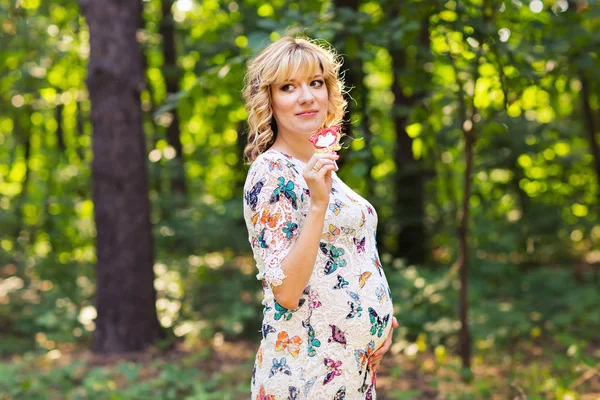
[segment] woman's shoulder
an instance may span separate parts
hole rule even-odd
[[[301,167],[297,161],[292,157],[280,151],[272,149],[270,149],[260,154],[250,165],[248,175],[259,173],[265,174],[266,173],[282,176],[290,176],[288,177],[299,175],[301,171]]]
[[[275,162],[280,161],[285,163],[288,162],[293,162],[293,159],[291,157],[280,151],[272,149],[269,149],[264,152],[258,155],[251,165],[253,167],[267,164],[271,162]]]

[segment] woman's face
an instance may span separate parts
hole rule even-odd
[[[278,84],[271,85],[272,104],[274,116],[277,123],[278,135],[300,135],[309,136],[322,126],[327,116],[328,106],[328,93],[323,76],[319,74],[311,78],[297,78]]]

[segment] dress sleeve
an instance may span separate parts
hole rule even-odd
[[[244,217],[249,234],[249,238],[258,270],[257,279],[264,281],[272,286],[281,285],[286,276],[282,270],[281,263],[293,246],[299,234],[303,218],[301,210],[304,197],[302,190],[298,185],[299,171],[291,164],[287,163],[283,160],[271,160],[264,158],[260,158],[251,165],[244,188]]]

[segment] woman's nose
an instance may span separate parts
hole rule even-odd
[[[299,101],[302,103],[307,102],[311,102],[314,100],[314,96],[309,86],[305,84],[301,85],[300,90],[301,91]]]

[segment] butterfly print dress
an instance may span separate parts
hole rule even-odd
[[[255,360],[251,383],[252,399],[265,400],[311,399],[322,400],[345,399],[376,399],[375,380],[368,365],[369,358],[383,343],[390,332],[393,309],[390,291],[376,248],[377,214],[370,204],[347,186],[333,172],[331,194],[314,269],[296,309],[286,309],[275,300],[271,288],[286,279],[280,264],[294,244],[302,229],[310,204],[310,193],[302,175],[305,165],[302,161],[275,150],[268,150],[257,158],[250,167],[244,189],[244,215],[254,256],[258,270],[257,278],[263,282],[263,319],[261,332],[262,338]]]

